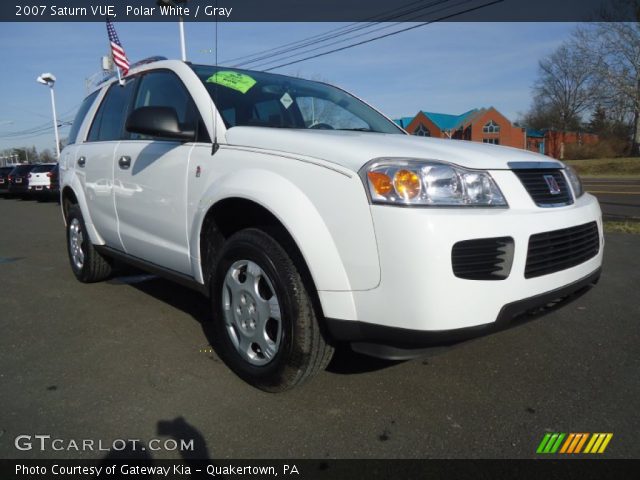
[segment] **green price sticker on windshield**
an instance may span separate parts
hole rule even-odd
[[[244,94],[252,88],[257,83],[254,79],[248,75],[230,71],[220,71],[210,77],[205,81],[208,83],[214,83],[239,91]]]

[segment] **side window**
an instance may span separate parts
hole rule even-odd
[[[321,98],[309,97],[297,97],[296,100],[304,120],[305,125],[308,129],[319,124],[327,124],[336,129],[357,130],[369,130],[370,126],[363,120],[339,105],[330,101]]]
[[[186,88],[174,73],[166,71],[148,73],[141,78],[134,105],[134,109],[149,106],[161,106],[174,108],[177,114],[179,123],[185,128],[194,128],[198,133],[198,140],[203,142],[208,135],[198,112],[195,104]],[[131,132],[130,138],[134,140],[151,139],[152,137]]]
[[[97,90],[87,97],[85,99],[82,103],[73,121],[68,137],[67,143],[68,145],[76,143],[78,133],[81,126],[87,113],[93,104],[97,96],[98,96],[99,90]]]
[[[127,112],[135,81],[131,80],[122,86],[117,83],[113,84],[109,89],[95,117],[87,139],[89,141],[110,141],[122,139]]]

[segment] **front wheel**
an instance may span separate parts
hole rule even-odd
[[[219,255],[212,284],[212,297],[219,350],[220,355],[230,368],[247,382],[265,391],[276,392],[290,389],[327,367],[334,350],[326,341],[321,330],[310,295],[295,264],[280,244],[269,235],[259,229],[246,229],[235,234],[227,241]]]
[[[89,283],[101,281],[109,277],[112,271],[111,265],[107,259],[98,253],[89,238],[81,211],[78,205],[71,205],[68,210],[67,217],[67,239],[68,253],[71,267],[74,274],[78,280],[84,283]]]

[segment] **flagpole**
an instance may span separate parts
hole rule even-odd
[[[118,66],[116,66],[117,76],[119,84],[122,86],[124,85],[123,78],[122,80],[120,69]]]

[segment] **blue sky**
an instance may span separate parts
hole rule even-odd
[[[337,84],[362,98],[392,117],[410,116],[421,110],[458,114],[473,108],[494,106],[512,120],[528,109],[531,99],[531,86],[536,76],[538,60],[550,53],[567,38],[575,25],[566,23],[439,23],[417,29],[351,49],[277,70],[278,73],[292,74]],[[58,115],[61,120],[70,120],[86,92],[85,79],[98,71],[100,56],[108,52],[105,23],[3,23],[0,32],[0,41],[4,47],[0,55],[4,73],[0,82],[0,149],[34,145],[40,150],[54,147],[52,130],[34,137],[11,139],[4,138],[8,133],[51,124],[50,96],[45,87],[34,81],[43,71],[55,74],[58,80],[55,87]],[[325,32],[343,25],[326,23],[220,23],[219,28],[219,61],[246,55]],[[178,27],[176,23],[114,23],[131,62],[154,55],[179,58]],[[195,63],[214,64],[214,23],[188,23],[186,27],[188,58]],[[60,131],[63,138],[69,128]]]

